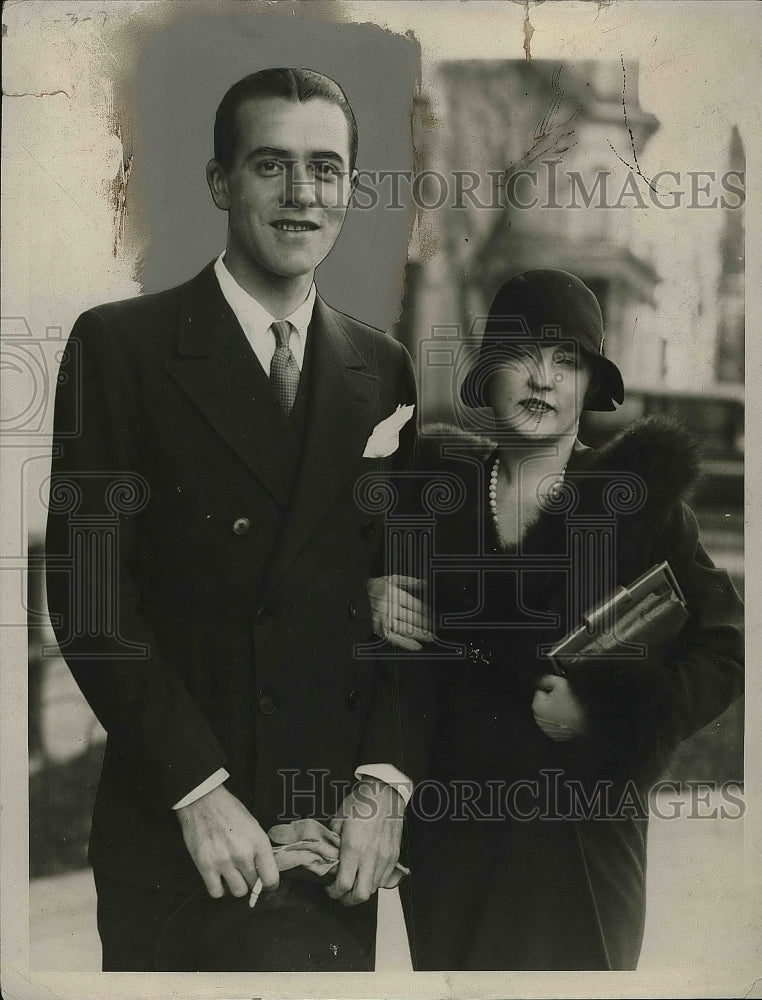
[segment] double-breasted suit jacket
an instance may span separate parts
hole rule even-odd
[[[393,663],[355,656],[355,646],[370,640],[372,628],[365,581],[383,564],[383,523],[355,501],[355,483],[364,472],[389,472],[413,462],[414,420],[404,427],[397,452],[385,459],[362,458],[372,428],[402,404],[415,403],[415,383],[408,352],[390,338],[316,300],[293,420],[285,416],[209,265],[193,280],[173,290],[94,308],[80,317],[71,335],[69,378],[58,387],[56,427],[79,426],[77,435],[55,437],[47,542],[49,610],[62,652],[109,738],[93,817],[90,856],[94,869],[137,884],[185,889],[200,884],[171,807],[221,766],[231,773],[227,786],[266,828],[279,817],[330,816],[346,790],[334,793],[330,782],[349,782],[362,763],[390,763],[415,777],[420,755],[406,747],[405,698],[394,681]]]

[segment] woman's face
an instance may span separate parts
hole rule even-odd
[[[561,342],[551,345],[542,345],[526,341],[515,344],[511,358],[501,359],[486,387],[486,397],[493,410],[498,430],[509,430],[532,437],[552,438],[576,434],[586,392],[592,377],[591,363],[574,342]]]

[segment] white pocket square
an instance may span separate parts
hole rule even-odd
[[[367,442],[363,454],[363,458],[382,458],[392,454],[399,448],[399,434],[404,425],[412,418],[415,408],[415,404],[405,405],[400,404],[392,414],[377,424]]]

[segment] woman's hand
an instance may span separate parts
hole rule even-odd
[[[566,678],[549,674],[540,678],[532,703],[532,709],[536,724],[547,737],[556,741],[563,741],[586,735],[587,731],[587,720],[584,706],[569,684]]]
[[[426,582],[415,577],[393,575],[368,579],[367,588],[371,608],[374,632],[400,648],[410,651],[419,651],[422,643],[431,641],[429,610],[425,602],[410,592],[422,592]]]

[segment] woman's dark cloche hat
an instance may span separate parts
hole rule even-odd
[[[615,364],[603,355],[604,330],[600,306],[594,293],[577,277],[563,270],[551,269],[536,269],[514,276],[501,286],[491,305],[478,357],[461,386],[461,398],[466,407],[488,406],[483,393],[489,376],[495,367],[510,356],[511,347],[523,337],[543,338],[543,328],[559,328],[559,340],[574,340],[593,364],[592,382],[585,399],[585,410],[612,411],[624,400],[624,387],[621,373]]]

